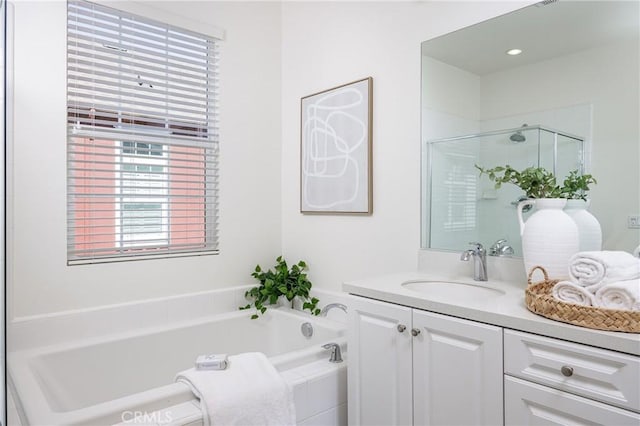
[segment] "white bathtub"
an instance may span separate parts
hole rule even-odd
[[[77,342],[25,350],[8,354],[8,370],[10,383],[23,423],[33,425],[110,425],[133,419],[134,415],[144,413],[147,420],[158,418],[157,410],[182,406],[195,399],[186,386],[173,382],[176,373],[191,367],[199,354],[214,353],[234,354],[251,351],[264,352],[276,367],[290,383],[301,377],[306,365],[312,365],[315,372],[333,374],[344,373],[345,364],[328,363],[329,355],[320,345],[329,342],[339,343],[346,354],[346,342],[344,325],[321,318],[312,317],[287,308],[269,309],[264,316],[256,320],[249,320],[249,311],[237,311],[213,316],[161,328],[157,327]],[[311,322],[315,331],[310,339],[303,336],[300,328],[303,322]],[[302,395],[295,395],[298,420],[307,407],[299,407]],[[178,424],[173,414],[168,418]]]

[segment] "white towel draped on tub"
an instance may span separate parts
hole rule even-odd
[[[594,293],[605,284],[625,280],[635,279],[640,277],[640,259],[635,257],[629,253],[622,251],[587,251],[578,253],[571,258],[569,262],[569,273],[572,281],[587,288],[590,292]]]
[[[640,311],[640,279],[634,279],[607,284],[601,287],[595,294],[595,305],[605,308],[627,310],[633,310]]]
[[[568,281],[560,281],[555,284],[552,290],[552,295],[557,299],[566,302],[586,306],[594,306],[594,295],[585,288],[575,283]]]
[[[190,369],[177,374],[176,381],[187,384],[200,400],[205,426],[258,425],[286,426],[295,424],[295,409],[292,390],[263,353],[256,352],[229,356],[229,365],[226,370],[200,370]]]

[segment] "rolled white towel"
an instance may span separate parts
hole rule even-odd
[[[604,285],[595,294],[595,300],[594,305],[600,307],[614,309],[640,311],[640,278],[631,280],[621,281]]]
[[[582,286],[587,288],[590,292],[594,293],[605,284],[625,280],[635,279],[640,277],[640,259],[635,257],[628,252],[620,251],[586,251],[575,254],[569,261],[569,274],[572,281]]]
[[[575,283],[568,281],[559,281],[552,289],[552,295],[557,299],[566,302],[586,306],[594,306],[594,295],[585,288]]]

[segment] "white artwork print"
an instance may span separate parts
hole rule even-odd
[[[342,212],[369,213],[369,158],[370,146],[369,123],[369,90],[370,78],[302,99],[301,146],[301,211],[306,212]]]

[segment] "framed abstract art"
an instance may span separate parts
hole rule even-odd
[[[372,214],[372,78],[368,77],[301,98],[301,191],[300,208],[302,213],[351,214]]]

